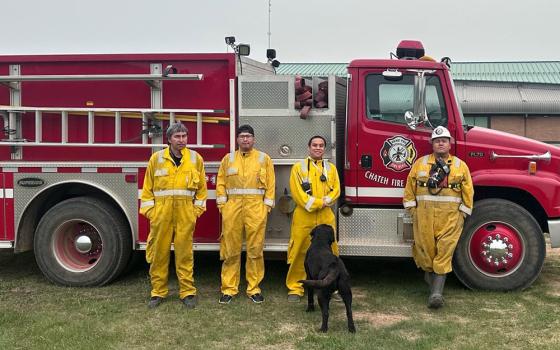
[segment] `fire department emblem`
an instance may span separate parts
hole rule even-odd
[[[396,136],[385,140],[385,141],[381,150],[380,155],[383,160],[384,166],[389,169],[397,172],[401,172],[410,169],[412,164],[416,158],[417,152],[412,141],[402,136]]]

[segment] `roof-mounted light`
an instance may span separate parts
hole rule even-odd
[[[402,40],[399,44],[397,48],[396,55],[398,59],[419,59],[425,55],[424,47],[420,41],[412,40]]]

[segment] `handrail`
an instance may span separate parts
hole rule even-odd
[[[19,141],[0,141],[0,146],[30,146],[53,147],[69,147],[67,146],[76,147],[114,147],[137,148],[144,148],[159,147],[164,148],[168,146],[168,144],[152,144],[148,143],[144,144],[138,143],[74,143],[40,142],[30,142],[23,140]],[[225,144],[187,144],[186,147],[193,149],[202,149],[225,148]]]
[[[97,75],[6,75],[0,76],[0,82],[6,83],[15,82],[38,81],[94,81],[99,80],[104,81],[127,80],[138,80],[142,81],[151,80],[203,80],[203,74],[170,74],[166,75],[158,74],[99,74]]]

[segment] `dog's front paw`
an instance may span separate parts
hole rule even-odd
[[[348,331],[352,333],[356,333],[356,329],[354,325],[352,325],[348,327]]]
[[[328,327],[321,327],[319,330],[319,332],[326,333],[328,331]]]

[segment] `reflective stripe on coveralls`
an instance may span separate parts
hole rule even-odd
[[[415,162],[408,176],[402,205],[409,210],[413,217],[413,227],[414,235],[413,256],[417,266],[426,271],[438,274],[445,274],[452,271],[452,257],[463,228],[464,219],[462,213],[470,215],[472,211],[474,191],[471,176],[467,165],[458,158],[450,155],[450,172],[447,178],[447,184],[461,184],[455,188],[451,188],[444,186],[438,194],[431,194],[428,187],[417,186],[417,182],[427,182],[431,168],[435,161],[434,154],[422,157]]]
[[[293,215],[290,240],[288,248],[287,261],[290,265],[286,280],[286,285],[288,289],[288,294],[304,295],[304,288],[298,281],[306,278],[304,264],[305,256],[311,242],[310,232],[316,225],[327,224],[336,229],[336,220],[332,208],[328,206],[323,207],[323,203],[329,205],[336,202],[340,194],[340,183],[336,167],[331,163],[325,160],[316,162],[309,157],[292,166],[290,177],[290,191],[296,205]],[[301,186],[303,181],[309,182],[312,190],[312,196],[308,195]],[[332,245],[333,253],[338,256],[338,246],[336,240]],[[320,179],[321,175],[325,175],[326,181],[322,182]],[[308,160],[311,165],[308,170]]]
[[[270,157],[264,153],[254,149],[243,154],[239,151],[226,155],[222,160],[218,173],[216,189],[217,203],[222,215],[222,231],[220,239],[220,259],[223,260],[221,276],[221,293],[233,296],[237,294],[240,279],[241,255],[243,235],[245,232],[247,257],[246,264],[247,295],[252,295],[261,292],[259,285],[264,276],[264,265],[263,252],[265,231],[268,212],[274,206],[275,186],[274,168]]]
[[[150,276],[152,287],[151,296],[167,297],[168,291],[168,278],[171,243],[174,243],[176,272],[178,277],[180,298],[196,294],[193,276],[193,254],[192,249],[193,233],[197,217],[205,211],[207,194],[203,158],[193,150],[183,149],[180,166],[176,166],[170,155],[169,147],[152,155],[149,161],[145,176],[141,198],[140,213],[150,219],[150,230],[146,250],[146,257],[150,265]]]

